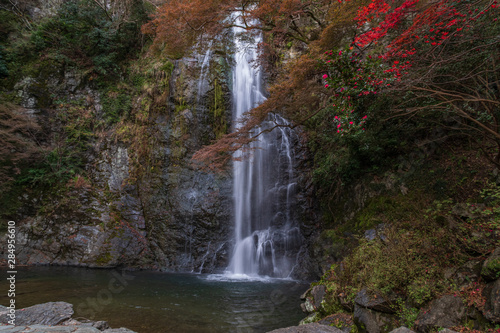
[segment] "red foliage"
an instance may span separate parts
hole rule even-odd
[[[395,6],[393,1],[394,10],[385,0],[372,0],[370,4],[360,7],[358,14],[355,19],[360,30],[366,24],[373,23],[373,27],[355,37],[354,44],[360,47],[365,47],[371,43],[376,43],[387,35],[391,31],[395,32],[395,36],[388,46],[388,51],[385,56],[400,56],[404,57],[415,54],[415,43],[421,40],[434,46],[441,45],[443,41],[453,36],[459,36],[461,31],[469,29],[479,17],[490,11],[498,8],[497,1],[491,1],[481,10],[473,9],[471,4],[464,1],[442,0],[424,5],[423,10],[417,11],[416,7],[420,0],[405,0],[400,6]],[[409,21],[410,25],[401,31],[395,31],[404,20]]]
[[[384,20],[378,25],[364,33],[356,37],[354,43],[360,47],[364,47],[372,42],[376,42],[387,34],[390,29],[394,29],[408,14],[413,7],[417,4],[418,0],[407,0],[403,2],[403,4],[390,11],[389,12],[390,6],[383,0],[374,0],[367,6],[361,7],[356,18],[359,27],[369,21],[380,17],[384,14]]]

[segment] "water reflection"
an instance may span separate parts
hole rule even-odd
[[[299,296],[307,288],[306,284],[293,281],[270,279],[263,281],[241,280],[237,281],[225,280],[212,275],[169,274],[156,272],[122,272],[115,270],[103,270],[57,267],[37,267],[18,270],[16,301],[19,308],[50,301],[65,301],[74,304],[75,318],[81,317],[96,320],[107,320],[112,327],[126,327],[141,333],[158,332],[264,332],[277,328],[297,324],[303,316],[299,306]],[[6,295],[0,295],[0,303],[5,305],[8,301]],[[1,281],[0,288],[5,291],[6,281]]]

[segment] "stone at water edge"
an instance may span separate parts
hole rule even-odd
[[[414,333],[416,332],[406,327],[402,326],[388,333]],[[439,333],[459,333],[457,332],[446,328],[444,329],[439,331]]]
[[[36,305],[22,309],[16,311],[16,325],[32,325],[36,324],[43,325],[56,325],[71,318],[74,313],[72,304],[64,302],[50,302]],[[4,324],[8,324],[9,318],[5,312],[0,315],[0,323]]]
[[[269,333],[344,333],[343,331],[335,327],[327,326],[316,323],[307,324],[298,326],[295,326],[278,329],[268,332]]]
[[[311,291],[311,296],[313,297],[314,303],[314,307],[317,309],[319,309],[326,294],[326,286],[322,285],[317,285],[319,286],[314,286]]]

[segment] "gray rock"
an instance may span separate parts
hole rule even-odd
[[[382,332],[382,328],[390,327],[393,319],[391,315],[376,311],[365,308],[355,303],[353,316],[354,322],[358,328],[359,332],[378,333]]]
[[[15,326],[7,325],[5,326],[0,326],[0,332],[7,333],[11,333],[26,332],[26,327],[22,326]]]
[[[306,299],[310,292],[312,288],[310,288],[306,290],[300,297],[301,300],[306,300]]]
[[[72,304],[64,302],[47,302],[49,303],[40,304],[16,311],[16,325],[32,325],[36,324],[41,325],[56,325],[71,318],[74,312]],[[5,313],[0,316],[0,323],[7,324],[9,319]]]
[[[93,327],[81,327],[74,331],[74,333],[100,333],[102,332],[98,329]]]
[[[11,326],[13,325],[0,326],[0,332],[5,333],[99,333],[103,332],[112,333],[137,333],[125,328],[111,329],[107,329],[102,331],[94,327],[82,326],[78,325],[66,326],[53,326],[41,325],[33,324],[35,325],[23,326]]]
[[[500,278],[500,247],[497,247],[493,252],[487,259],[483,264],[481,271],[481,275],[485,280],[490,281]]]
[[[415,333],[414,331],[406,327],[402,326],[400,327],[395,329],[390,332],[391,333]]]
[[[419,314],[415,323],[417,332],[428,332],[434,328],[447,328],[459,325],[464,318],[466,313],[466,309],[461,298],[451,295],[447,295],[433,301],[429,306],[429,311],[424,311]]]
[[[486,298],[486,302],[484,308],[484,314],[485,318],[495,323],[500,323],[500,278],[494,282],[489,284],[488,284],[484,291]]]
[[[377,233],[375,229],[370,229],[365,231],[364,236],[367,240],[372,241],[376,239],[377,235]]]
[[[305,301],[305,302],[300,304],[301,310],[305,313],[312,313],[316,310],[315,309],[312,298],[310,297],[308,297]]]
[[[312,323],[303,325],[278,329],[268,332],[269,333],[343,333],[343,331],[337,328],[329,326],[322,325],[317,323]]]
[[[97,321],[92,323],[92,326],[100,330],[102,330],[109,329],[110,327],[108,323],[109,322],[103,321]]]
[[[30,326],[23,328],[25,329],[21,332],[32,333],[71,333],[73,332],[77,329],[75,328],[61,326],[57,326],[35,325],[30,325]]]
[[[323,300],[326,294],[326,287],[323,285],[318,285],[308,289],[300,298],[306,301],[300,305],[303,312],[306,313],[312,313],[321,308]]]
[[[314,286],[311,291],[311,295],[313,298],[314,303],[313,304],[316,309],[319,309],[321,306],[321,304],[326,294],[326,287],[323,285],[317,285],[319,286]]]
[[[380,295],[376,294],[370,295],[366,289],[362,289],[361,291],[356,294],[355,303],[365,308],[387,313],[395,313],[391,302],[387,300]]]
[[[471,280],[475,281],[480,278],[481,270],[481,261],[470,260],[466,263],[457,269],[450,273],[448,273],[448,276],[452,277],[455,281],[458,286],[465,286],[469,284]]]
[[[317,322],[320,317],[318,313],[312,313],[305,318],[300,321],[299,325],[303,325],[312,323]]]

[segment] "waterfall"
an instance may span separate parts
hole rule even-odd
[[[247,276],[264,275],[283,278],[290,276],[293,272],[302,243],[302,238],[294,213],[296,191],[295,187],[293,141],[297,139],[295,134],[288,126],[287,120],[273,113],[260,127],[255,129],[254,134],[277,125],[282,125],[270,132],[261,134],[258,140],[250,144],[253,151],[251,157],[233,163],[233,188],[234,202],[235,244],[232,258],[228,270],[231,274]],[[237,120],[246,112],[265,101],[262,84],[261,70],[257,65],[257,45],[263,40],[259,34],[251,43],[239,36],[246,33],[244,29],[235,26],[233,30],[235,47],[234,64],[232,80],[233,104],[233,122],[239,127]],[[241,157],[242,152],[236,152],[234,157]]]
[[[196,102],[199,106],[202,96],[207,92],[208,88],[208,81],[207,77],[209,70],[209,65],[212,55],[212,42],[210,42],[204,55],[198,55],[198,62],[201,63],[200,76],[198,82],[198,86],[197,93]]]

